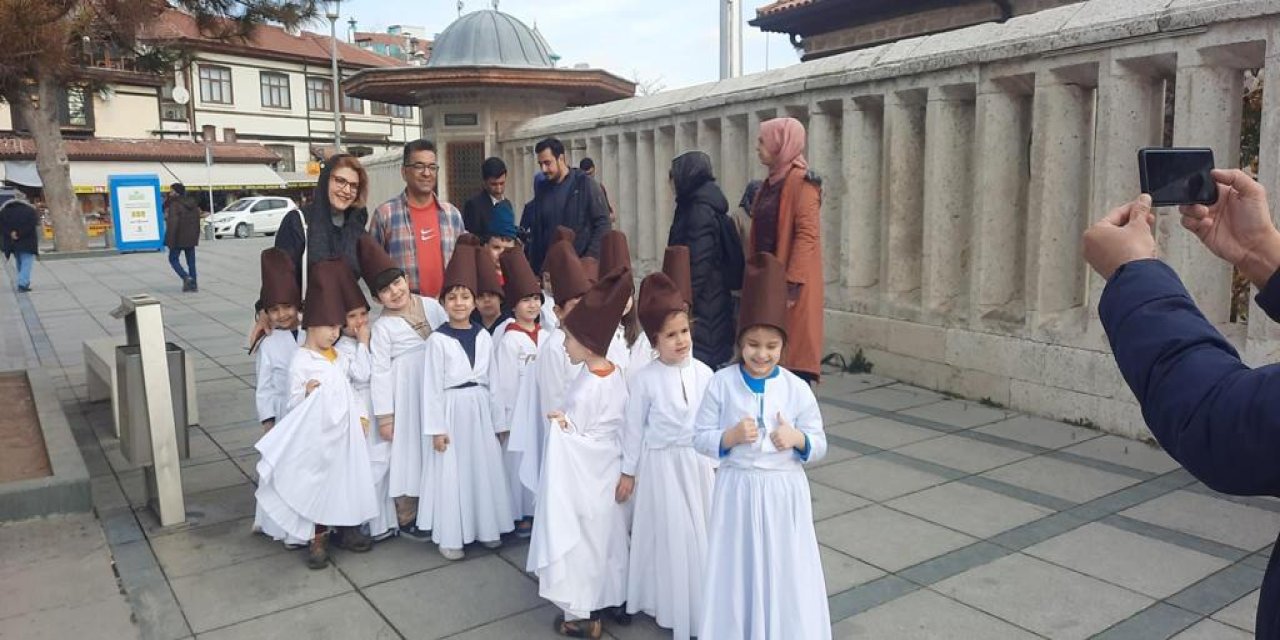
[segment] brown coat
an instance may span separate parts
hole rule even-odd
[[[195,248],[199,243],[201,228],[201,213],[199,208],[192,200],[185,196],[171,196],[164,204],[164,212],[166,228],[165,239],[165,246],[172,249]]]
[[[801,284],[797,303],[787,313],[787,344],[782,361],[783,367],[819,376],[824,340],[824,282],[820,232],[821,187],[816,178],[811,179],[805,170],[793,167],[787,174],[782,186],[777,223],[777,257],[786,269],[786,278],[789,285]],[[756,230],[753,224],[749,256],[754,253]],[[753,221],[761,217],[753,211]]]

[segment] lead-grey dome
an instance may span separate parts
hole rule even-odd
[[[507,14],[494,10],[482,10],[468,13],[460,17],[443,31],[434,42],[427,67],[482,66],[491,66],[525,68],[553,68],[553,54],[543,38],[519,20]]]

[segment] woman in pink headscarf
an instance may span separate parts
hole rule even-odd
[[[757,145],[758,159],[770,172],[753,202],[749,255],[763,251],[773,254],[785,265],[788,285],[787,342],[782,364],[790,370],[811,382],[819,381],[821,354],[823,345],[824,288],[820,230],[821,180],[809,170],[805,157],[806,133],[803,125],[795,118],[776,118],[762,123]]]

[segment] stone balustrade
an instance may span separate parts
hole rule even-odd
[[[1211,146],[1220,167],[1239,165],[1244,73],[1260,68],[1265,87],[1261,137],[1261,176],[1280,215],[1280,3],[1273,1],[1093,0],[1021,17],[894,43],[745,77],[539,117],[503,134],[501,152],[511,170],[508,190],[518,204],[531,198],[534,144],[548,135],[564,140],[574,162],[585,154],[595,159],[642,273],[659,266],[674,206],[668,171],[672,157],[685,150],[706,150],[729,200],[736,203],[749,179],[765,175],[753,152],[760,121],[779,116],[796,117],[808,126],[810,165],[823,176],[822,243],[826,277],[828,350],[850,356],[860,348],[877,374],[1135,437],[1147,435],[1137,406],[1113,363],[1095,311],[1104,282],[1089,270],[1081,255],[1081,234],[1092,220],[1139,193],[1136,149],[1146,145]],[[1254,307],[1247,323],[1230,323],[1230,269],[1203,249],[1170,208],[1158,213],[1159,253],[1181,274],[1205,314],[1256,364],[1280,356],[1280,332]],[[1172,140],[1164,140],[1167,115],[1172,117]]]

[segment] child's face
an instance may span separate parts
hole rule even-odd
[[[324,349],[331,347],[335,344],[340,335],[341,326],[312,326],[307,328],[307,344],[313,348]]]
[[[688,316],[685,312],[677,312],[669,315],[656,337],[657,339],[656,347],[661,361],[669,365],[676,365],[684,362],[691,352],[691,329]]]
[[[357,335],[360,329],[368,325],[368,308],[362,307],[349,311],[346,316],[346,324],[343,332],[351,336]]]
[[[267,314],[273,328],[291,330],[297,328],[298,324],[298,312],[296,307],[291,304],[279,304],[271,306],[267,310]]]
[[[502,298],[491,292],[486,292],[480,294],[476,299],[476,307],[485,318],[492,318],[498,316],[501,312],[501,308]]]
[[[442,296],[441,301],[451,322],[461,323],[469,320],[472,312],[475,308],[475,299],[471,291],[463,287],[453,287]]]
[[[577,365],[585,362],[594,355],[588,348],[583,345],[570,333],[566,332],[565,345],[566,352],[572,364]]]
[[[486,246],[492,254],[495,261],[496,262],[504,251],[515,246],[515,238],[493,237],[489,238]]]
[[[540,295],[535,294],[521,299],[514,307],[513,312],[517,320],[521,322],[527,323],[536,321],[541,312],[542,300]]]
[[[564,303],[557,302],[554,310],[559,320],[562,322],[579,302],[581,297],[562,302]]]
[[[748,373],[755,377],[762,377],[769,374],[779,363],[785,341],[781,332],[776,328],[770,326],[761,325],[748,328],[740,337],[740,346],[742,353],[742,362]]]
[[[395,311],[403,309],[409,304],[409,297],[411,293],[405,277],[400,276],[386,287],[380,290],[377,295],[380,302],[388,309]]]

